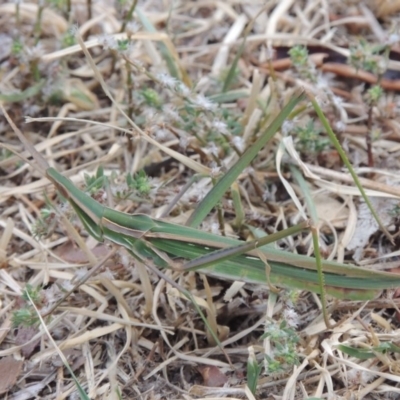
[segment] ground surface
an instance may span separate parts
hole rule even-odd
[[[393,242],[388,240],[360,199],[358,191],[307,100],[302,102],[237,180],[203,221],[199,229],[244,240],[279,231],[300,222],[311,197],[323,258],[397,272],[400,132],[400,33],[398,1],[194,1],[115,1],[65,1],[0,3],[0,100],[12,119],[52,166],[68,175],[77,187],[87,190],[96,201],[123,212],[144,214],[182,225],[210,190],[214,182],[232,166],[301,87],[316,97],[359,177]],[[77,387],[58,352],[62,352],[88,399],[254,399],[363,399],[400,398],[400,337],[397,290],[385,291],[369,302],[327,298],[333,328],[327,329],[323,321],[319,296],[306,291],[275,290],[264,283],[248,284],[195,273],[166,270],[167,281],[148,268],[153,261],[138,262],[122,248],[91,238],[73,210],[39,171],[12,154],[29,157],[4,117],[0,119],[0,265],[0,395],[13,400],[79,398]],[[292,252],[313,255],[311,234],[307,231],[277,241],[275,247]],[[178,290],[188,288],[205,314],[224,350],[218,347],[193,305]],[[247,369],[249,356],[259,365],[258,387],[253,394]],[[97,67],[90,64],[77,40],[77,28]],[[196,171],[209,175],[192,181]],[[44,319],[40,323],[32,301]],[[100,263],[112,250],[116,250],[106,262]],[[168,149],[183,155],[178,160]],[[294,163],[301,178],[295,178]]]

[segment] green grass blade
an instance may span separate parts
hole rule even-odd
[[[2,101],[5,103],[12,103],[17,102],[24,101],[40,93],[41,90],[46,82],[45,80],[42,80],[37,83],[20,92],[18,92],[7,94],[0,94],[0,101]]]
[[[209,99],[214,102],[219,104],[224,103],[231,103],[243,98],[247,98],[249,95],[249,90],[247,89],[236,89],[238,90],[234,90],[216,94],[212,95],[209,96]]]
[[[343,162],[348,169],[353,179],[355,184],[358,188],[371,213],[377,222],[382,231],[391,242],[393,245],[394,243],[393,238],[382,223],[379,217],[365,192],[346,154],[340,144],[338,140],[322,110],[317,101],[309,94],[312,104],[317,114],[329,137],[332,143],[338,152]]]
[[[297,234],[298,233],[309,227],[309,222],[305,221],[292,227],[261,238],[246,242],[240,245],[236,245],[208,253],[206,256],[202,256],[195,259],[184,265],[183,269],[192,269],[190,270],[201,268],[203,269],[209,265],[212,265],[218,262],[219,263],[225,260],[229,260],[236,256],[241,255],[247,252],[266,245],[291,235]]]
[[[310,192],[308,184],[304,177],[301,173],[298,168],[292,165],[289,165],[290,173],[291,171],[292,176],[298,184],[305,201],[307,208],[312,221],[315,226],[318,222],[318,217],[316,208]]]
[[[322,259],[320,251],[319,240],[318,221],[318,217],[316,208],[307,184],[303,176],[297,168],[293,166],[289,167],[294,178],[298,183],[302,192],[307,206],[308,212],[311,216],[312,221],[312,226],[311,230],[313,242],[314,252],[316,263],[317,271],[319,279],[319,289],[321,296],[322,310],[325,322],[327,327],[330,327],[329,319],[327,313],[325,289],[325,277],[323,272],[322,263]]]
[[[163,42],[159,42],[158,45],[160,52],[166,63],[169,71],[170,75],[177,79],[181,80],[181,75],[179,71],[179,67],[176,64],[175,59],[173,55],[168,48]],[[151,22],[141,10],[138,6],[136,9],[136,13],[144,27],[148,32],[156,33],[157,31]]]
[[[234,80],[236,74],[236,70],[239,60],[244,52],[246,40],[249,32],[250,31],[246,30],[245,35],[241,44],[235,56],[231,66],[225,79],[223,84],[222,93],[223,93],[227,92],[231,85]]]
[[[203,221],[206,216],[217,203],[232,184],[242,172],[252,161],[258,153],[280,128],[282,124],[299,102],[301,102],[306,96],[302,93],[293,97],[261,136],[257,140],[253,145],[246,150],[237,162],[217,183],[213,188],[200,203],[188,220],[186,225],[192,227],[196,227]]]
[[[263,6],[254,17],[250,21],[245,30],[243,34],[243,39],[241,44],[235,56],[231,66],[225,79],[222,91],[224,94],[228,90],[233,81],[236,74],[236,69],[239,61],[245,49],[247,38],[253,28],[255,22],[259,15],[266,11]]]

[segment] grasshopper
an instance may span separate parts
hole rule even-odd
[[[128,214],[114,210],[101,204],[79,189],[66,177],[53,168],[49,167],[48,163],[9,118],[5,110],[1,107],[15,133],[36,162],[41,171],[71,205],[88,233],[100,242],[108,240],[117,245],[123,246],[132,256],[145,263],[148,258],[159,268],[173,268],[181,270],[198,270],[205,274],[224,279],[243,281],[247,283],[266,285],[309,291],[322,295],[321,288],[328,294],[339,299],[362,300],[372,299],[382,290],[400,286],[400,276],[390,273],[371,270],[337,262],[323,260],[322,265],[324,276],[323,286],[317,271],[315,258],[294,254],[273,248],[265,245],[278,238],[292,234],[310,226],[307,222],[273,235],[250,242],[221,236],[196,229],[171,223],[142,214]],[[186,264],[177,262],[182,259],[187,260]]]

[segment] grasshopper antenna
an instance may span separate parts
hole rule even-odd
[[[0,107],[9,124],[19,139],[23,144],[25,148],[31,155],[37,164],[42,174],[46,176],[46,172],[49,167],[48,163],[43,157],[35,148],[25,137],[21,131],[17,127],[5,109],[2,103],[0,103]]]

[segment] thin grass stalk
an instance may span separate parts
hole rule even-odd
[[[334,146],[338,152],[342,160],[348,169],[353,179],[369,209],[374,218],[377,222],[382,231],[392,244],[394,245],[394,240],[381,221],[373,206],[365,192],[360,182],[358,177],[353,168],[346,154],[340,144],[338,140],[322,110],[315,98],[315,97],[308,93],[308,96],[314,108],[331,141]]]

